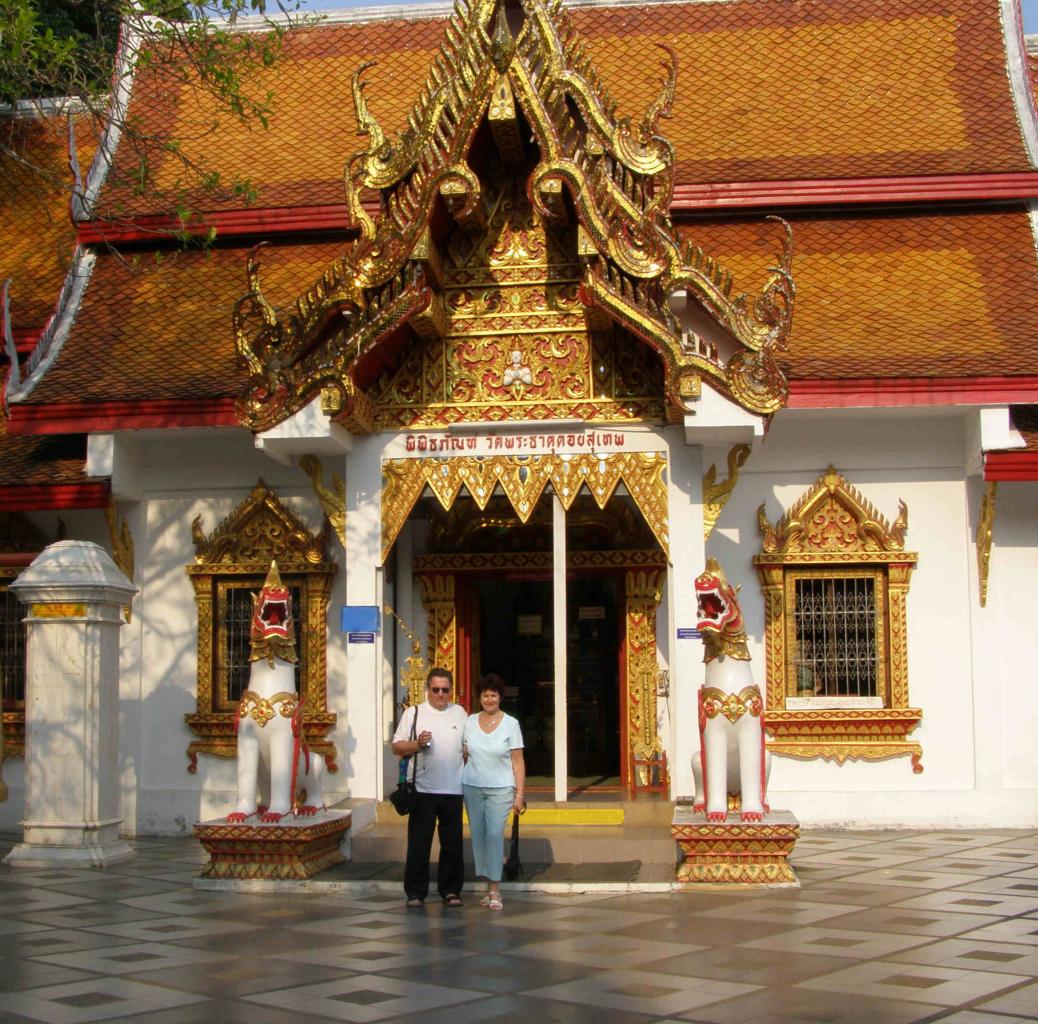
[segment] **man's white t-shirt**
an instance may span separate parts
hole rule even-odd
[[[467,713],[460,705],[450,704],[442,710],[435,709],[426,701],[412,709],[406,710],[402,716],[393,737],[393,742],[410,740],[415,713],[417,717],[416,736],[427,730],[433,735],[430,746],[417,754],[416,788],[420,792],[427,793],[462,794],[462,739]],[[409,765],[408,779],[412,770]]]

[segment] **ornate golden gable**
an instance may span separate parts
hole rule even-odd
[[[830,561],[844,559],[856,561],[917,561],[917,555],[904,553],[904,537],[907,527],[908,511],[904,502],[899,500],[899,514],[893,526],[830,465],[827,472],[785,513],[773,528],[768,520],[763,502],[758,511],[763,553],[754,560],[758,563]]]
[[[903,550],[909,514],[904,501],[899,501],[899,515],[892,525],[832,467],[772,526],[763,503],[757,511],[763,551],[753,558],[764,590],[767,709],[766,724],[772,752],[802,758],[879,760],[909,754],[914,772],[921,772],[922,747],[907,737],[921,720],[923,711],[909,706],[907,640],[907,591],[918,554]],[[797,643],[795,631],[796,577],[808,575],[830,581],[870,576],[875,588],[877,613],[876,654],[879,706],[829,706],[798,698]]]
[[[277,560],[282,572],[291,572],[300,567],[309,569],[319,565],[326,569],[326,537],[324,533],[312,535],[303,522],[284,506],[261,479],[248,497],[207,537],[202,528],[202,517],[197,515],[192,524],[192,535],[196,552],[195,559],[197,566],[220,567],[220,571],[237,571],[254,572],[258,566],[266,573],[272,560]],[[199,571],[196,567],[189,567],[188,572],[193,574]]]
[[[356,432],[412,421],[399,411],[380,417],[379,405],[409,406],[390,382],[375,396],[371,388],[388,352],[390,359],[449,334],[452,308],[445,286],[445,247],[460,237],[476,239],[493,234],[495,158],[513,179],[519,178],[537,220],[534,233],[569,232],[561,268],[533,282],[547,296],[560,281],[579,299],[570,309],[584,320],[584,334],[638,339],[658,356],[664,417],[680,420],[704,377],[747,409],[767,415],[783,406],[789,389],[777,361],[789,335],[794,296],[788,224],[771,276],[758,296],[734,294],[731,275],[699,247],[678,240],[669,221],[675,153],[657,128],[670,112],[677,72],[676,55],[667,47],[663,86],[639,119],[618,115],[616,104],[599,80],[559,0],[459,0],[405,131],[389,139],[366,106],[363,64],[352,78],[357,122],[369,145],[347,164],[347,205],[360,236],[284,313],[263,298],[258,249],[247,262],[249,292],[234,309],[235,349],[250,378],[238,414],[254,431],[270,428],[320,394],[325,409]],[[511,406],[502,418],[553,418],[560,403],[585,403],[563,414],[598,420],[621,418],[622,402],[604,408],[574,385],[575,393],[549,387],[532,404]],[[532,341],[518,349],[525,371],[517,378],[535,392],[539,357],[542,370],[595,365],[577,343],[572,350]],[[418,404],[439,401],[447,410],[434,423],[481,416],[463,387],[428,396],[429,377],[411,374],[408,382]],[[693,301],[730,340],[729,353],[678,324],[671,302]],[[505,374],[511,351],[487,353],[485,372],[471,375],[493,400],[495,386],[508,389]],[[644,395],[633,395],[627,418],[656,418]],[[473,343],[515,334],[512,323],[499,328],[487,324]],[[538,314],[520,299],[519,311],[527,320]],[[379,200],[373,215],[363,200],[374,192]]]
[[[228,625],[225,616],[229,592],[252,586],[257,592],[274,559],[287,586],[300,588],[300,681],[305,736],[310,748],[325,757],[329,770],[336,771],[336,749],[328,737],[338,717],[327,710],[327,675],[326,652],[327,612],[335,567],[326,559],[327,526],[319,533],[310,533],[303,522],[282,504],[261,479],[247,498],[207,536],[198,515],[191,525],[196,552],[194,563],[185,567],[194,588],[198,610],[196,711],[185,715],[185,721],[197,736],[188,746],[189,772],[196,772],[199,753],[223,757],[236,756],[236,702],[221,690],[226,676],[224,658],[228,642]]]

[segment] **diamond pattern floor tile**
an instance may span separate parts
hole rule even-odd
[[[269,894],[199,891],[189,885],[202,860],[192,839],[138,839],[138,857],[106,871],[0,869],[0,1024],[323,1024],[327,1021],[534,1024],[692,1024],[986,1024],[1038,1019],[1038,832],[995,831],[930,832],[810,832],[798,848],[801,890],[733,892],[539,894],[506,892],[503,913],[486,911],[470,893],[461,911],[448,911],[433,901],[420,913],[405,910],[401,893]]]

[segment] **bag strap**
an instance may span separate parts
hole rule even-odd
[[[518,843],[519,835],[519,818],[520,816],[518,811],[513,810],[512,827],[511,841],[516,844]]]
[[[411,760],[411,779],[412,785],[416,785],[417,771],[417,761],[419,751],[416,751]],[[417,727],[418,705],[414,705],[414,713],[411,730],[411,739],[417,741]]]

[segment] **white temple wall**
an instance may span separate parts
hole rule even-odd
[[[922,744],[924,773],[915,776],[907,756],[880,762],[773,759],[771,805],[792,809],[806,825],[916,826],[1034,826],[1038,821],[1038,688],[1034,684],[1038,645],[1033,582],[1038,576],[1038,483],[1002,483],[999,490],[987,609],[979,608],[974,533],[982,483],[964,469],[965,415],[953,412],[873,410],[781,413],[750,458],[707,546],[741,590],[756,678],[763,688],[763,598],[752,560],[760,547],[756,508],[764,500],[772,523],[832,464],[890,521],[901,497],[910,508],[906,547],[920,555],[908,595],[909,703],[923,710],[923,721],[909,738]],[[261,476],[313,531],[324,518],[306,475],[255,451],[250,435],[235,430],[139,435],[138,502],[119,501],[135,539],[137,596],[131,622],[121,630],[121,764],[125,829],[137,833],[187,833],[195,820],[224,814],[234,799],[235,762],[201,754],[196,775],[188,774],[186,750],[194,735],[183,720],[196,707],[197,607],[185,566],[194,561],[191,522],[200,513],[207,535],[246,497]],[[328,704],[340,717],[334,734],[340,772],[330,777],[329,800],[382,795],[394,783],[395,760],[386,753],[398,691],[392,670],[410,651],[400,640],[350,650],[338,628],[339,609],[346,603],[375,604],[390,598],[418,637],[425,639],[426,623],[419,590],[403,568],[388,582],[378,566],[380,531],[378,500],[381,458],[398,455],[399,438],[357,438],[352,452],[340,460],[323,459],[326,475],[337,469],[348,480],[348,563],[334,538],[329,552],[338,565],[328,611]],[[660,664],[671,671],[670,699],[659,701],[660,731],[670,757],[676,793],[689,792],[688,763],[697,735],[694,693],[703,676],[701,643],[675,640],[676,627],[695,624],[692,581],[702,567],[702,522],[698,504],[702,471],[714,461],[723,477],[728,447],[699,449],[670,431],[672,568],[657,619]],[[0,829],[17,829],[23,806],[23,764],[19,758],[4,764],[10,799],[0,806]],[[100,511],[62,513],[70,535],[110,544]],[[422,549],[422,523],[406,526],[398,556]],[[35,517],[43,530],[54,532],[53,515]]]
[[[909,704],[923,709],[923,720],[909,738],[923,745],[923,773],[913,774],[908,756],[882,761],[849,760],[842,765],[820,759],[773,758],[770,790],[772,807],[791,808],[807,825],[919,826],[1032,826],[1038,822],[1038,765],[1023,738],[1038,713],[1034,687],[1003,715],[992,707],[992,697],[977,700],[977,689],[999,692],[1015,677],[1019,691],[1020,669],[1001,665],[998,657],[975,659],[975,629],[981,612],[977,592],[973,537],[978,496],[971,491],[963,463],[964,415],[955,413],[873,410],[779,414],[762,444],[742,470],[740,481],[706,548],[721,561],[733,583],[740,583],[755,675],[764,689],[763,596],[751,558],[761,549],[756,510],[763,500],[772,524],[832,465],[892,523],[901,498],[909,509],[906,548],[920,555],[908,594],[908,665]],[[1028,525],[1025,497],[1005,501],[1004,543],[1019,546],[1021,558],[1004,557],[996,565],[1013,565],[1003,573],[999,591],[1026,604],[1027,572],[1034,572],[1035,540],[1033,491]],[[1003,770],[1009,718],[1021,723],[1013,741],[1029,752],[1010,756]],[[1027,629],[1024,611],[1007,633],[1014,636]],[[1003,658],[1013,649],[1003,634],[995,642]],[[720,471],[725,452],[706,453],[705,466],[715,457]],[[1035,658],[1034,627],[1031,623],[1031,676]]]
[[[977,626],[974,636],[975,696],[978,722],[984,722],[983,782],[1000,788],[1007,799],[1029,809],[1033,820],[1038,817],[1038,688],[1038,605],[1035,595],[1035,582],[1038,578],[1038,482],[1000,482],[998,486],[986,608],[975,605]],[[970,505],[975,518],[977,501]]]
[[[200,754],[196,774],[188,773],[187,747],[195,736],[183,719],[196,709],[197,661],[197,603],[185,567],[194,561],[191,523],[198,514],[207,536],[245,499],[261,477],[312,532],[321,528],[324,517],[308,480],[296,467],[283,466],[257,452],[245,432],[197,432],[140,440],[141,457],[136,481],[141,499],[135,503],[120,503],[120,513],[128,517],[135,543],[135,581],[141,590],[134,603],[132,622],[123,628],[121,639],[121,761],[125,830],[142,834],[187,833],[196,820],[225,814],[235,796],[235,761]],[[343,560],[337,541],[331,541],[330,556],[340,566],[333,583],[329,615],[328,670],[329,706],[340,713],[338,728],[332,736],[340,754],[338,774],[330,775],[329,802],[345,797],[351,769],[346,753],[350,743],[341,637],[337,629],[338,609],[345,600]]]

